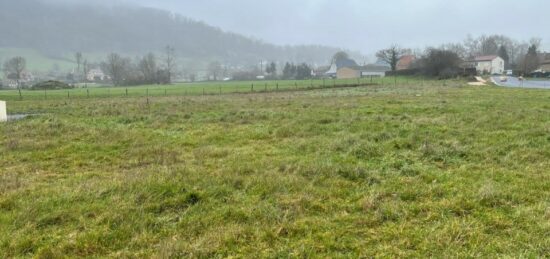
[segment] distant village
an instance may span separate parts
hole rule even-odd
[[[0,88],[29,88],[35,83],[50,80],[54,80],[68,84],[74,87],[86,87],[96,85],[121,85],[162,84],[176,82],[249,80],[300,80],[314,78],[349,79],[372,77],[423,75],[442,78],[461,76],[488,75],[509,75],[535,77],[550,77],[550,53],[540,52],[535,44],[528,46],[524,43],[523,48],[528,49],[526,53],[515,57],[516,61],[512,65],[512,59],[503,45],[498,45],[493,42],[491,47],[498,55],[471,55],[467,58],[461,58],[459,54],[460,49],[438,48],[429,48],[420,55],[408,49],[401,49],[395,46],[378,52],[376,62],[369,64],[365,63],[360,64],[344,52],[336,53],[326,65],[319,65],[315,66],[304,63],[299,64],[262,61],[257,66],[241,67],[225,66],[218,62],[212,62],[203,69],[194,71],[178,71],[174,57],[171,64],[165,64],[153,54],[149,54],[140,60],[134,61],[114,53],[109,55],[106,61],[91,65],[82,62],[82,54],[77,52],[77,64],[72,71],[63,73],[59,71],[46,73],[32,72],[25,67],[17,72],[6,67],[8,63],[4,64],[3,77],[0,83]],[[168,50],[174,52],[174,49],[168,46]],[[19,61],[24,64],[25,60]]]
[[[26,69],[21,73],[21,77],[18,81],[17,78],[14,74],[5,74],[3,78],[0,83],[1,88],[14,89],[18,88],[18,84],[24,87],[29,87],[38,82],[50,80],[54,80],[70,84],[74,84],[77,80],[76,79],[75,72],[71,72],[68,74],[59,74],[55,75],[49,74],[39,76],[37,75],[41,73],[36,72],[34,73]],[[89,70],[81,82],[95,83],[99,84],[104,83],[110,83],[110,78],[99,68]]]

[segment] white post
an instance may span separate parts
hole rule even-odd
[[[0,101],[0,122],[4,122],[7,121],[7,117],[6,102],[4,101]]]

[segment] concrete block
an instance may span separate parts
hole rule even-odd
[[[0,122],[4,122],[7,121],[7,117],[6,102],[4,101],[0,101]]]

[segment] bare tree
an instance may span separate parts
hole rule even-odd
[[[535,46],[536,49],[540,49],[542,41],[542,39],[540,38],[538,38],[534,37],[536,38],[531,38],[529,42],[529,43],[531,46]]]
[[[81,52],[76,52],[75,55],[75,59],[77,64],[77,68],[76,73],[78,79],[80,74],[81,69],[81,65],[83,60],[83,56]]]
[[[462,59],[467,59],[468,57],[467,49],[466,48],[463,44],[459,43],[451,43],[447,44],[444,44],[438,49],[448,51],[455,53]]]
[[[195,73],[190,73],[188,76],[188,77],[191,82],[195,82],[196,81],[196,77],[197,77]]]
[[[11,59],[5,62],[3,66],[3,70],[6,78],[10,79],[15,80],[17,88],[19,89],[20,87],[20,82],[23,77],[23,73],[26,68],[26,60],[22,57],[18,56]]]
[[[481,42],[481,55],[497,55],[498,53],[499,47],[499,43],[498,45],[497,40],[495,37],[491,36],[492,37],[484,37]]]
[[[217,81],[223,70],[222,66],[220,62],[212,62],[208,65],[208,69],[209,75],[210,76],[212,80]]]
[[[164,56],[164,69],[166,70],[168,79],[168,83],[172,83],[172,78],[177,66],[175,52],[175,48],[169,45],[165,47]]]
[[[505,62],[505,68],[508,68],[510,64],[510,55],[509,57],[508,51],[505,45],[501,45],[499,48],[498,52],[498,56],[502,58]]]
[[[106,72],[110,76],[112,81],[115,86],[119,86],[125,81],[126,71],[130,62],[126,59],[115,53],[111,53],[107,58],[106,61],[101,64],[102,70]]]
[[[149,53],[139,61],[138,68],[140,70],[141,74],[143,77],[145,82],[150,84],[158,82],[157,77],[158,71],[156,59],[155,55],[153,53]]]
[[[381,50],[375,55],[379,58],[379,59],[387,63],[391,66],[391,71],[396,71],[397,65],[397,64],[406,51],[407,50],[401,49],[398,45],[394,45],[387,49]]]
[[[489,36],[483,35],[479,37],[475,38],[468,34],[468,38],[464,41],[464,45],[467,53],[467,57],[472,57],[482,55],[499,55],[503,54],[501,48],[503,48],[506,50],[509,57],[508,64],[509,62],[509,67],[515,67],[519,62],[523,60],[528,48],[530,45],[525,43],[521,43],[506,36],[502,35],[491,35]]]
[[[472,58],[478,55],[480,55],[480,47],[479,39],[475,38],[471,35],[469,34],[466,39],[465,39],[463,44],[466,50],[467,59],[468,58]]]
[[[83,75],[83,79],[86,84],[85,86],[87,87],[88,75],[88,74],[90,71],[90,64],[89,64],[87,59],[86,58],[83,62],[82,67]]]

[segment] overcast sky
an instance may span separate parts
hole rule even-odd
[[[255,0],[117,0],[130,3],[170,10],[224,29],[278,44],[321,44],[361,51],[366,54],[371,54],[379,49],[395,43],[404,47],[417,48],[444,43],[461,41],[469,34],[476,36],[483,34],[503,34],[526,41],[533,37],[543,38],[543,47],[550,51],[550,0],[365,0],[279,0],[273,1]],[[85,0],[62,0],[66,1],[89,2]],[[101,0],[109,3],[114,1]]]

